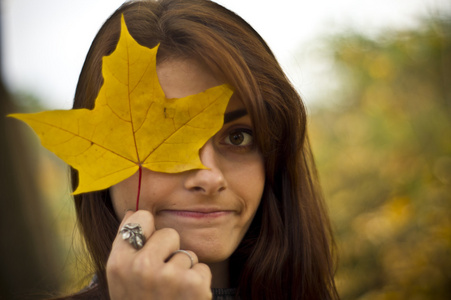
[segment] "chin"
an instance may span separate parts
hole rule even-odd
[[[226,260],[231,256],[235,249],[231,247],[231,242],[213,240],[209,239],[195,239],[197,238],[185,239],[182,235],[181,240],[181,249],[190,250],[194,252],[198,256],[199,262],[206,263],[206,264],[222,262]]]

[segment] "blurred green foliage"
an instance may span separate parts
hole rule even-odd
[[[333,53],[333,58],[341,88],[320,106],[313,108],[309,129],[320,174],[336,235],[340,260],[336,277],[341,299],[451,299],[451,18],[446,18],[425,19],[418,30],[391,31],[387,30],[375,38],[356,33],[349,33],[332,37],[327,43],[328,54]]]

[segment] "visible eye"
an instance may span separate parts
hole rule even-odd
[[[225,139],[225,143],[230,145],[239,146],[251,146],[253,143],[253,138],[252,133],[250,130],[244,129],[235,129],[234,131],[233,129]]]

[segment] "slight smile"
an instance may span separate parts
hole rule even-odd
[[[196,210],[163,210],[158,213],[159,214],[168,214],[176,216],[188,218],[203,219],[207,218],[210,219],[217,218],[228,215],[233,213],[233,211],[227,210],[204,210],[202,209],[198,210],[194,209]]]

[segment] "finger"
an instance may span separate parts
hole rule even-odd
[[[125,224],[138,224],[141,226],[143,234],[146,240],[148,240],[155,230],[154,219],[152,215],[149,211],[144,210],[140,210],[136,212],[127,212],[119,227],[118,231],[118,235],[115,240],[113,246],[118,251],[136,252],[136,251],[126,238],[126,241],[122,237],[121,230]]]
[[[191,268],[196,264],[198,263],[198,259],[197,255],[193,252],[189,250],[178,250],[172,254],[171,255],[167,261],[167,263],[175,264],[179,266],[184,266],[187,268]]]
[[[118,234],[121,229],[126,223],[128,218],[135,212],[129,210],[127,211],[126,211],[124,216],[120,224],[118,230]]]
[[[145,214],[141,213],[127,212],[126,213],[118,229],[117,235],[113,243],[111,252],[108,259],[107,263],[106,268],[107,277],[109,281],[113,280],[120,281],[124,278],[124,273],[129,268],[127,268],[131,263],[133,259],[134,255],[137,251],[131,246],[129,242],[123,239],[120,231],[125,224],[134,222],[142,224],[153,223],[153,220],[142,220],[146,219]],[[151,232],[146,228],[142,230],[144,234]],[[149,214],[151,219],[152,216]]]
[[[210,283],[211,285],[212,275],[210,268],[206,264],[202,263],[197,263],[190,269],[198,273],[202,278],[204,280]]]
[[[176,230],[172,228],[164,228],[162,229],[156,230],[148,240],[146,244],[142,250],[148,255],[156,258],[163,263],[172,253],[180,248],[180,237]]]

